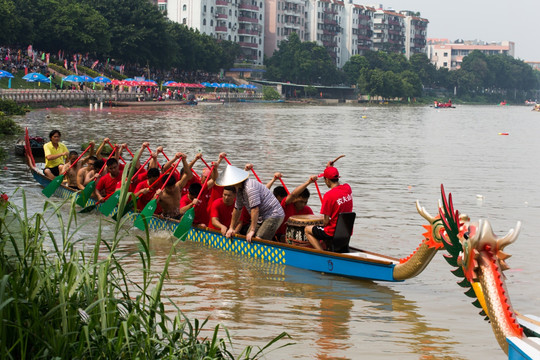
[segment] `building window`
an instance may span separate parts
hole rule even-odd
[[[206,14],[207,9],[206,5],[204,5],[203,9],[203,13],[204,11]]]
[[[187,19],[185,18],[183,18],[182,23],[183,24],[185,25],[187,23]]]
[[[447,57],[448,55],[448,53],[446,52],[444,52],[443,57]]]
[[[448,63],[447,62],[443,62],[443,67],[447,67],[448,65]]]
[[[213,19],[211,19],[210,22],[210,26],[213,26]]]
[[[184,4],[183,7],[183,11],[186,11],[187,9],[187,5]]]
[[[203,25],[206,25],[206,19],[203,19]]]
[[[212,6],[210,12],[213,13],[213,8]]]

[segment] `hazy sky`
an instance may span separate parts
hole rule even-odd
[[[450,1],[428,0],[389,0],[374,3],[382,4],[385,9],[390,7],[396,10],[406,10],[419,11],[422,17],[429,19],[428,32],[428,38],[448,38],[451,42],[457,39],[472,40],[476,39],[490,42],[507,40],[515,42],[515,57],[527,61],[540,61],[540,0],[489,1],[481,0],[458,0]],[[368,5],[366,2],[356,0],[354,1]]]

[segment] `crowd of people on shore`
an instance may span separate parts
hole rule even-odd
[[[188,71],[174,68],[166,70],[156,69],[136,64],[121,64],[117,63],[113,60],[108,59],[104,61],[99,59],[94,58],[89,54],[67,54],[61,51],[54,53],[49,53],[31,48],[31,46],[22,48],[16,48],[4,46],[0,46],[0,70],[4,70],[14,74],[22,69],[26,72],[36,72],[41,73],[47,76],[54,73],[49,70],[48,65],[50,61],[59,61],[63,62],[66,69],[74,73],[78,73],[81,65],[104,75],[110,68],[122,74],[128,74],[133,77],[141,77],[155,80],[159,82],[170,80],[187,83],[217,82],[221,81],[218,74],[214,74],[203,71]]]
[[[126,144],[113,144],[106,137],[97,148],[93,141],[86,148],[87,156],[83,157],[74,151],[69,151],[61,141],[60,130],[52,130],[49,135],[50,141],[44,145],[45,163],[44,175],[53,180],[61,174],[65,175],[65,185],[76,191],[83,191],[92,181],[97,184],[92,195],[98,203],[103,203],[122,186],[122,174],[127,168],[127,163],[123,156],[124,152],[129,153],[130,161],[135,167],[131,176],[129,188],[136,198],[136,211],[142,211],[153,198],[157,200],[156,216],[178,220],[189,210],[193,208],[194,216],[193,224],[213,229],[230,238],[238,234],[244,235],[249,243],[255,237],[270,240],[285,241],[287,221],[291,216],[313,214],[312,209],[307,205],[310,195],[308,187],[322,177],[329,190],[322,199],[321,213],[323,217],[322,225],[305,226],[305,234],[312,247],[322,251],[333,238],[339,214],[343,212],[351,212],[353,208],[352,190],[348,184],[341,184],[339,172],[334,166],[334,161],[329,161],[323,173],[311,176],[303,183],[290,192],[283,186],[277,186],[271,191],[273,184],[284,175],[277,172],[267,184],[262,184],[253,170],[253,165],[248,163],[243,169],[232,166],[226,157],[227,153],[220,153],[215,162],[207,163],[200,152],[190,161],[185,153],[179,152],[169,159],[160,146],[153,151],[147,142],[142,143],[135,155]],[[206,165],[199,175],[192,167],[200,160]],[[219,167],[224,159],[228,164],[220,174]],[[148,158],[141,164],[141,155],[148,150]],[[161,156],[167,160],[162,166],[157,158]],[[256,179],[249,178],[250,170],[255,175]],[[103,154],[109,144],[108,155]]]

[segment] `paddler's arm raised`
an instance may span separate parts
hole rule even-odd
[[[95,155],[98,159],[102,159],[101,153],[106,143],[107,143],[111,140],[108,138],[104,138],[104,139],[98,148]]]
[[[176,160],[180,158],[181,157],[182,158],[182,162],[184,169],[182,176],[179,181],[175,184],[176,187],[181,190],[193,176],[191,169],[188,164],[186,158],[187,158],[186,154],[179,152],[175,154],[175,158]]]
[[[280,172],[275,172],[277,173],[274,173],[273,177],[266,185],[265,184],[266,188],[271,189],[271,188],[277,179],[279,179],[284,175]]]
[[[287,205],[293,202],[310,184],[316,181],[317,181],[318,177],[317,175],[312,175],[306,182],[302,184],[297,187],[286,197],[285,204]]]

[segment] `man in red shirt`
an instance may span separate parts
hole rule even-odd
[[[199,199],[197,205],[197,197],[198,197],[202,187],[200,183],[194,183],[189,186],[188,194],[183,195],[180,201],[180,214],[184,214],[189,208],[195,207],[194,213],[195,213],[193,222],[194,224],[207,226],[210,220],[207,210],[206,202],[202,201],[204,197],[205,199],[204,192]]]
[[[147,179],[139,183],[135,188],[134,195],[138,198],[137,203],[137,208],[140,212],[146,205],[146,204],[152,200],[156,192],[161,186],[161,182],[156,183],[155,185],[151,186],[160,176],[160,172],[158,168],[150,168],[147,173]]]
[[[220,230],[221,234],[225,236],[230,224],[232,217],[232,211],[233,213],[236,197],[236,190],[234,186],[228,186],[223,188],[223,197],[215,200],[214,201],[211,206],[210,216],[211,220],[208,226],[212,229]],[[239,222],[237,227],[236,232],[240,232],[242,226],[242,222]]]
[[[332,241],[336,227],[338,217],[340,213],[353,211],[353,199],[351,187],[347,184],[340,184],[339,179],[339,172],[334,166],[327,166],[323,174],[325,183],[330,190],[323,196],[320,214],[324,215],[323,226],[306,226],[305,233],[309,241],[313,247],[319,250],[323,250],[320,243],[320,239],[326,242]]]
[[[307,188],[309,185],[317,180],[317,176],[313,175],[303,184],[302,184],[297,187],[288,195],[281,201],[281,206],[284,208],[285,216],[282,224],[276,233],[278,241],[282,235],[285,235],[287,225],[286,223],[290,216],[313,214],[312,210],[307,204],[310,196],[310,192]]]
[[[102,202],[104,198],[105,198],[115,192],[118,186],[121,181],[122,176],[122,172],[124,168],[123,164],[119,165],[117,159],[113,158],[107,160],[107,174],[100,178],[96,188],[98,196],[98,201]]]

